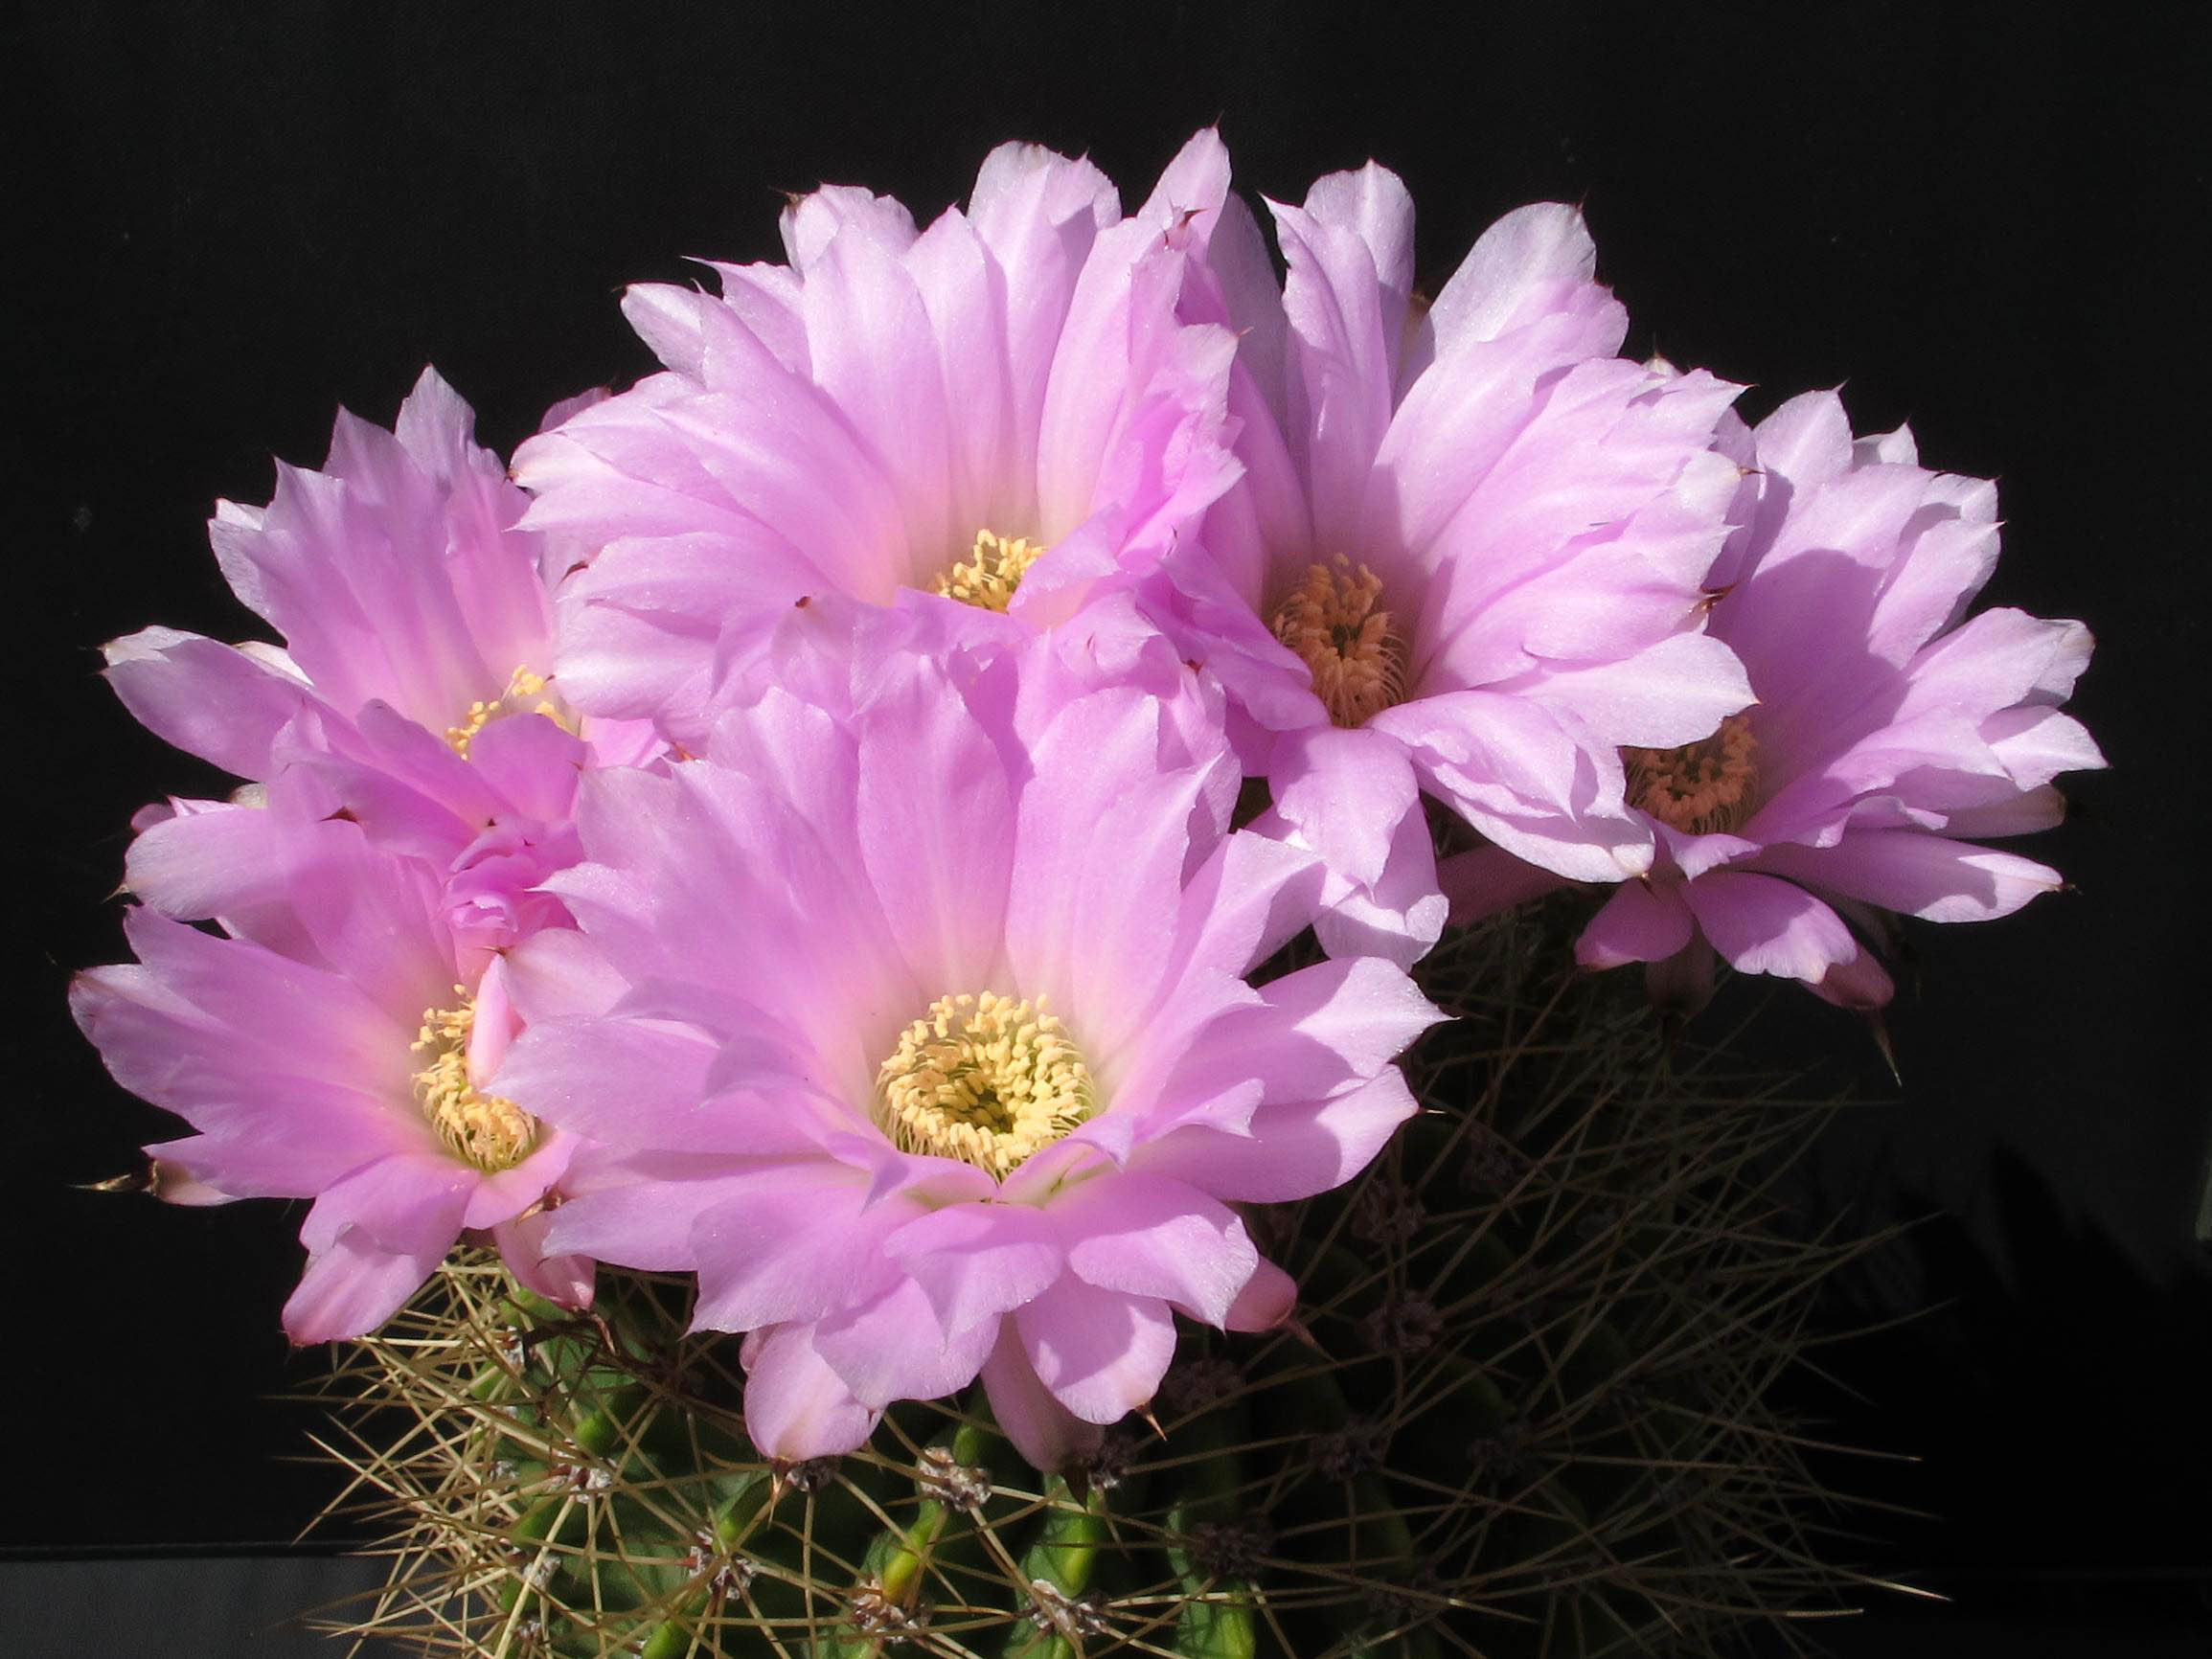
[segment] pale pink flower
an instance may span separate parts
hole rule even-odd
[[[1321,875],[1309,853],[1225,826],[1240,776],[1215,719],[1192,718],[1131,686],[1087,689],[1066,675],[1048,641],[940,662],[884,647],[898,615],[846,610],[812,644],[786,635],[791,680],[721,717],[702,758],[662,775],[607,771],[586,780],[580,822],[588,860],[552,880],[582,932],[542,935],[515,955],[517,975],[598,1014],[532,1014],[500,1082],[529,1111],[592,1139],[551,1232],[554,1247],[641,1268],[697,1271],[699,1327],[744,1332],[749,1432],[771,1457],[798,1460],[855,1448],[893,1400],[942,1397],[981,1376],[996,1419],[1027,1458],[1055,1467],[1151,1397],[1174,1350],[1174,1315],[1238,1330],[1270,1327],[1290,1312],[1294,1286],[1260,1256],[1233,1204],[1311,1195],[1356,1174],[1415,1105],[1392,1058],[1438,1016],[1400,968],[1377,957],[1340,959],[1253,985],[1252,970],[1317,914]]]
[[[1909,432],[1855,441],[1839,398],[1820,392],[1794,398],[1747,434],[1739,425],[1725,444],[1750,471],[1745,521],[1718,565],[1710,629],[1743,660],[1758,700],[1703,741],[1626,751],[1630,801],[1664,851],[1648,880],[1622,884],[1581,937],[1577,954],[1587,966],[1651,963],[1655,994],[1692,1008],[1709,993],[1715,951],[1741,970],[1794,977],[1833,1002],[1871,1011],[1888,1002],[1894,988],[1874,954],[1897,913],[1943,922],[1998,918],[2063,883],[2052,869],[1976,842],[2049,827],[2064,814],[2056,775],[2106,763],[2083,726],[2059,710],[2091,652],[2089,632],[2077,621],[2044,621],[2006,607],[1966,616],[1999,550],[1995,486],[1920,467]],[[1446,873],[1462,915],[1472,915],[1554,882],[1481,854]]]
[[[286,1330],[300,1344],[361,1334],[385,1321],[437,1266],[464,1232],[482,1231],[526,1286],[566,1303],[589,1300],[589,1264],[544,1251],[545,1196],[576,1149],[573,1137],[531,1119],[501,1095],[496,1072],[517,1024],[502,959],[458,938],[447,922],[443,876],[431,864],[373,847],[358,824],[298,814],[281,794],[264,810],[224,807],[171,822],[212,821],[217,832],[164,867],[194,885],[190,895],[169,894],[182,908],[224,916],[233,937],[216,937],[141,905],[125,924],[139,962],[92,969],[77,977],[71,1002],[80,1024],[123,1086],[186,1119],[197,1133],[151,1148],[158,1194],[183,1204],[265,1196],[314,1199],[301,1233],[309,1261],[284,1313]]]
[[[108,646],[108,678],[129,710],[159,736],[238,776],[263,784],[279,777],[363,823],[380,842],[432,858],[450,872],[449,902],[457,921],[497,938],[516,935],[535,882],[573,855],[569,817],[578,772],[587,764],[639,762],[658,748],[649,730],[601,722],[587,729],[552,680],[554,604],[540,539],[515,527],[527,502],[495,457],[473,443],[468,406],[434,373],[425,372],[389,432],[342,412],[322,472],[279,466],[276,497],[265,510],[222,502],[210,530],[217,557],[238,596],[275,628],[285,643],[233,645],[152,626]],[[172,836],[138,853],[141,868],[157,882],[160,852],[186,841]]]
[[[1260,827],[1315,849],[1332,871],[1331,912],[1322,933],[1331,949],[1383,949],[1409,961],[1437,937],[1444,918],[1419,797],[1441,799],[1499,848],[1580,880],[1618,880],[1651,867],[1652,835],[1626,805],[1620,744],[1669,745],[1703,737],[1749,697],[1739,666],[1701,627],[1704,577],[1723,539],[1738,471],[1709,442],[1737,388],[1707,375],[1620,359],[1624,310],[1593,279],[1594,250],[1578,213],[1557,204],[1518,209],[1487,231],[1431,305],[1413,295],[1413,205],[1397,176],[1377,165],[1319,180],[1301,208],[1269,203],[1289,270],[1278,298],[1251,217],[1227,190],[1225,163],[1187,195],[1208,204],[1186,233],[1204,247],[1183,300],[1186,315],[1238,326],[1243,340],[1229,399],[1244,478],[1206,518],[1203,556],[1186,546],[1169,564],[1183,614],[1154,613],[1183,650],[1228,684],[1248,769],[1269,778],[1275,808]]]
[[[630,288],[624,309],[668,368],[521,446],[515,474],[537,497],[526,519],[582,568],[567,582],[559,678],[579,707],[654,720],[684,745],[701,744],[734,669],[759,657],[763,636],[799,599],[831,595],[941,613],[932,625],[952,638],[1017,640],[1119,598],[1122,605],[1236,474],[1220,436],[1233,334],[1175,317],[1187,252],[1175,200],[1164,191],[1126,219],[1111,183],[1089,163],[1015,143],[986,158],[965,211],[950,208],[919,232],[903,205],[853,187],[826,187],[791,204],[782,219],[788,264],[716,264],[719,297],[659,284]]]

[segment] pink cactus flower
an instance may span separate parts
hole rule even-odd
[[[1187,253],[1171,187],[1125,219],[1112,184],[1091,164],[1014,143],[986,158],[965,211],[950,208],[922,231],[900,203],[852,187],[826,187],[793,203],[782,216],[788,264],[718,265],[719,297],[659,284],[632,287],[624,309],[668,368],[522,445],[515,474],[537,497],[526,519],[581,567],[569,580],[559,679],[581,708],[653,720],[687,748],[701,746],[733,668],[758,655],[763,634],[801,598],[840,595],[878,605],[932,608],[951,639],[1024,638],[1138,587],[1236,474],[1220,436],[1234,337],[1225,328],[1181,324],[1174,313]],[[1157,640],[1152,671],[1165,691],[1180,668]]]
[[[1648,879],[1622,884],[1581,937],[1577,955],[1588,966],[1650,963],[1655,995],[1679,1008],[1696,1008],[1709,993],[1716,951],[1741,970],[1798,979],[1829,1001],[1866,1011],[1887,1004],[1894,987],[1873,951],[1899,913],[1943,922],[1995,919],[2062,885],[2056,871],[1976,842],[2055,825],[2064,809],[2054,777],[2106,763],[2086,730],[2059,709],[2088,658],[2092,640],[2084,625],[1999,608],[1966,617],[1999,550],[1995,486],[1920,467],[1909,432],[1855,441],[1839,398],[1820,392],[1793,398],[1748,434],[1739,426],[1725,443],[1750,469],[1745,518],[1716,569],[1710,629],[1743,660],[1758,700],[1699,742],[1624,749],[1630,803],[1663,851]],[[1459,914],[1472,915],[1553,882],[1479,854],[1446,873]]]
[[[503,1095],[496,1074],[517,1024],[503,960],[456,937],[446,920],[441,874],[427,862],[375,848],[357,823],[299,816],[281,796],[266,809],[217,808],[217,836],[194,844],[199,860],[163,859],[173,876],[196,883],[183,906],[226,917],[231,937],[217,938],[141,905],[125,920],[138,963],[86,970],[71,990],[75,1017],[123,1086],[186,1119],[197,1133],[151,1148],[158,1194],[188,1205],[263,1196],[314,1199],[301,1233],[309,1254],[303,1279],[285,1309],[285,1330],[302,1345],[363,1333],[383,1323],[431,1273],[465,1231],[483,1231],[527,1287],[566,1303],[589,1300],[589,1263],[545,1252],[546,1196],[575,1150],[574,1137],[532,1119]]]
[[[1620,880],[1651,867],[1653,836],[1626,803],[1620,745],[1670,746],[1704,737],[1749,697],[1739,666],[1701,627],[1703,580],[1722,541],[1738,472],[1709,443],[1737,389],[1709,375],[1621,360],[1624,310],[1593,279],[1594,250],[1578,213],[1555,204],[1519,209],[1490,228],[1431,305],[1413,295],[1413,205],[1397,175],[1374,164],[1316,182],[1302,208],[1270,203],[1288,275],[1277,297],[1252,219],[1216,173],[1189,233],[1205,246],[1184,298],[1186,315],[1238,326],[1244,340],[1229,399],[1244,478],[1206,518],[1203,554],[1184,548],[1170,564],[1186,614],[1161,623],[1229,686],[1248,769],[1270,779],[1275,810],[1260,827],[1321,852],[1333,875],[1324,941],[1333,949],[1381,949],[1408,962],[1435,940],[1445,920],[1419,797],[1443,800],[1496,846],[1580,880]]]
[[[749,1432],[768,1455],[791,1461],[855,1448],[893,1400],[943,1397],[980,1376],[1000,1425],[1038,1467],[1058,1467],[1151,1397],[1174,1350],[1176,1313],[1220,1329],[1266,1329],[1291,1312],[1294,1286],[1258,1253],[1233,1205],[1324,1192],[1362,1169],[1415,1104],[1393,1057],[1439,1016],[1398,966],[1376,957],[1341,959],[1252,984],[1254,967],[1315,917],[1322,877],[1310,853],[1226,826],[1240,773],[1215,720],[1187,719],[1136,687],[1084,688],[1062,675],[1049,641],[939,662],[871,643],[896,612],[858,618],[855,650],[796,653],[789,682],[723,716],[701,757],[668,773],[603,772],[586,779],[580,822],[588,860],[551,881],[582,931],[542,935],[515,954],[516,974],[596,1014],[531,1013],[499,1082],[527,1111],[592,1140],[549,1235],[554,1248],[643,1268],[697,1272],[699,1327],[744,1332]]]
[[[515,527],[527,502],[494,456],[473,443],[468,407],[430,371],[403,404],[394,433],[341,413],[323,472],[280,466],[275,500],[265,510],[222,503],[210,530],[218,561],[239,597],[275,627],[285,644],[229,645],[158,626],[108,646],[108,678],[133,715],[174,744],[257,784],[279,778],[363,823],[381,843],[430,857],[450,872],[448,901],[458,922],[486,931],[490,943],[527,931],[528,889],[574,853],[568,821],[581,767],[648,760],[659,745],[644,727],[583,723],[551,677],[555,610],[540,540]],[[193,811],[136,858],[144,875],[160,885],[165,855],[185,857],[207,814]]]

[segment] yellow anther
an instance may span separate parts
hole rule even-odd
[[[878,1124],[901,1150],[964,1159],[999,1177],[1087,1120],[1097,1109],[1091,1076],[1061,1021],[1048,1011],[1046,997],[1030,1000],[989,993],[940,997],[901,1034],[895,1052],[878,1069],[876,1110]]]
[[[429,1060],[413,1078],[415,1097],[424,1116],[450,1151],[488,1173],[513,1168],[530,1153],[536,1135],[536,1122],[509,1100],[478,1092],[468,1077],[467,1053],[474,1021],[474,1004],[463,985],[453,987],[458,1002],[453,1008],[425,1010],[414,1052]]]
[[[1313,688],[1336,726],[1355,727],[1404,698],[1408,649],[1390,611],[1380,607],[1382,580],[1364,564],[1355,567],[1341,554],[1330,564],[1312,563],[1306,580],[1275,608],[1270,625],[1277,639],[1304,660],[1311,672]]]
[[[1022,538],[1006,538],[987,530],[979,530],[967,560],[956,562],[932,580],[935,593],[995,612],[1006,612],[1023,576],[1046,550],[1043,545]]]
[[[1663,750],[1629,747],[1620,750],[1627,770],[1629,803],[1679,830],[1704,834],[1730,830],[1749,813],[1757,777],[1755,742],[1747,713],[1727,716],[1712,737],[1678,748]]]
[[[563,707],[549,693],[549,680],[525,666],[516,667],[502,693],[494,699],[472,702],[462,723],[448,728],[446,735],[448,743],[462,759],[467,759],[472,741],[494,719],[525,713],[544,716],[573,733],[577,727]]]

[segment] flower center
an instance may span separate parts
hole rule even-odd
[[[1732,829],[1746,815],[1757,778],[1755,743],[1747,713],[1726,716],[1712,738],[1667,751],[1626,746],[1620,751],[1626,767],[1630,804],[1681,831],[1699,833],[1722,832]]]
[[[1004,538],[988,530],[979,530],[967,560],[958,561],[933,579],[933,590],[940,595],[1000,613],[1006,612],[1022,578],[1046,548],[1026,538]]]
[[[1091,1076],[1060,1019],[1047,1011],[1046,998],[1017,999],[990,992],[941,997],[901,1034],[896,1050],[879,1067],[875,1121],[901,1150],[964,1159],[1001,1178],[1031,1155],[1077,1127],[1098,1110]]]
[[[507,1099],[479,1092],[470,1079],[467,1056],[475,1015],[474,1003],[463,986],[454,987],[459,1003],[451,1009],[427,1008],[413,1051],[428,1060],[413,1077],[414,1093],[424,1117],[452,1153],[489,1173],[514,1167],[532,1150],[537,1127],[535,1120]]]
[[[1311,670],[1314,690],[1338,727],[1356,727],[1404,697],[1407,657],[1405,639],[1387,609],[1379,608],[1382,580],[1364,564],[1356,567],[1341,554],[1330,564],[1313,563],[1305,580],[1277,606],[1269,624],[1276,638],[1303,659]]]
[[[524,666],[516,667],[500,695],[488,701],[473,701],[461,724],[447,728],[447,742],[463,760],[468,757],[472,740],[493,720],[519,714],[543,715],[573,734],[577,725],[550,690],[548,679]]]

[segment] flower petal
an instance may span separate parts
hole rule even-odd
[[[981,1372],[993,1418],[1024,1459],[1040,1471],[1054,1472],[1096,1449],[1103,1438],[1100,1426],[1078,1418],[1060,1402],[1043,1384],[1028,1355],[1015,1320],[1002,1320],[996,1342]]]
[[[1498,847],[1485,846],[1448,857],[1438,865],[1439,883],[1450,905],[1449,924],[1464,926],[1557,891],[1567,883],[1562,876],[1515,857]]]
[[[741,1355],[747,1374],[744,1395],[744,1416],[748,1439],[770,1458],[785,1465],[849,1452],[865,1443],[879,1416],[859,1402],[814,1348],[812,1324],[785,1324],[757,1333],[745,1343]]]
[[[1889,909],[1937,921],[1981,920],[2008,915],[2035,898],[2064,886],[2058,872],[2016,855],[1910,830],[1848,831],[1834,847],[1810,848],[1789,843],[1770,846],[1745,866]]]
[[[940,1320],[927,1294],[913,1279],[894,1278],[875,1298],[827,1315],[815,1326],[814,1348],[859,1401],[878,1411],[897,1399],[938,1399],[972,1382],[996,1340],[1000,1319],[993,1313],[966,1328],[947,1329]]]
[[[1833,967],[1853,964],[1862,953],[1846,926],[1830,907],[1795,884],[1772,876],[1728,871],[1712,873],[1683,886],[1682,893],[1707,941],[1741,971],[1776,974],[1817,985]]]
[[[320,701],[304,682],[281,673],[227,645],[167,627],[151,627],[110,643],[105,648],[109,683],[135,718],[173,745],[240,778],[264,779],[272,774],[271,748],[279,733],[305,709]]]
[[[884,1252],[923,1288],[946,1330],[967,1330],[992,1315],[1011,1310],[1043,1291],[1060,1276],[1066,1254],[1055,1222],[1028,1205],[960,1204],[938,1210],[907,1222],[884,1238]]]
[[[1617,885],[1608,900],[1585,927],[1574,945],[1577,963],[1585,967],[1605,969],[1634,962],[1658,962],[1674,956],[1690,943],[1697,924],[1677,887],[1630,880]]]
[[[1246,1135],[1230,1135],[1206,1126],[1182,1126],[1138,1147],[1128,1160],[1131,1171],[1154,1171],[1176,1178],[1227,1202],[1271,1202],[1311,1196],[1341,1185],[1365,1169],[1401,1125],[1421,1109],[1401,1073],[1393,1066],[1365,1083],[1323,1099],[1266,1106],[1254,1113]]]
[[[1163,1301],[1100,1290],[1075,1278],[1063,1277],[1053,1288],[1017,1310],[1012,1322],[1039,1381],[1057,1401],[1078,1420],[1100,1424],[1111,1423],[1150,1400],[1174,1355],[1174,1323]]]
[[[702,1212],[695,1224],[693,1249],[700,1283],[694,1322],[697,1329],[749,1330],[787,1321],[815,1321],[879,1293],[884,1237],[921,1212],[911,1200],[891,1198],[863,1209],[868,1184],[842,1167],[796,1165],[763,1169],[740,1196]]]
[[[1160,1176],[1110,1171],[1055,1193],[1050,1217],[1067,1244],[1067,1263],[1076,1276],[1097,1288],[1171,1303],[1192,1316],[1220,1329],[1255,1272],[1260,1260],[1240,1219],[1223,1206],[1186,1183]]]
[[[476,1172],[449,1156],[422,1152],[385,1157],[331,1185],[321,1193],[301,1230],[310,1253],[308,1267],[284,1312],[286,1330],[296,1343],[311,1343],[362,1334],[389,1317],[439,1264],[460,1235],[464,1209],[476,1183]]]

